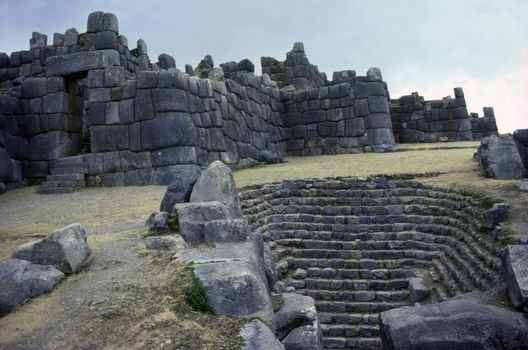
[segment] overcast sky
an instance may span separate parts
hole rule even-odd
[[[134,48],[137,39],[142,38],[147,42],[150,59],[156,63],[159,53],[167,53],[175,57],[178,68],[183,68],[187,62],[195,66],[204,55],[211,54],[216,65],[231,60],[252,59],[260,73],[260,56],[271,56],[282,61],[294,42],[303,41],[309,59],[331,78],[333,71],[351,69],[364,76],[369,67],[378,66],[388,84],[392,99],[416,90],[427,99],[436,99],[453,94],[453,87],[460,86],[464,88],[469,110],[482,115],[482,107],[493,105],[501,134],[520,128],[528,128],[528,0],[320,0],[175,0],[171,1],[139,0],[82,0],[0,0],[0,50],[8,53],[28,48],[32,30],[48,34],[48,43],[52,42],[53,33],[75,27],[81,32],[86,31],[86,21],[89,13],[96,10],[115,13],[119,20],[120,32],[128,38],[130,48]]]

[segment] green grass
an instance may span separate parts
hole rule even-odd
[[[191,286],[184,289],[184,293],[186,297],[188,303],[194,310],[203,312],[214,313],[214,310],[209,306],[206,291],[200,279],[195,275],[193,270],[193,274]]]

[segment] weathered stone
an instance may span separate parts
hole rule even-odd
[[[284,350],[284,347],[278,339],[276,339],[273,333],[270,328],[260,321],[256,319],[243,326],[240,332],[240,336],[244,339],[245,344],[242,350]]]
[[[28,78],[23,81],[22,86],[22,96],[25,98],[31,98],[40,97],[46,95],[46,78]]]
[[[153,184],[162,185],[167,186],[175,181],[180,178],[198,178],[200,174],[200,170],[199,166],[192,164],[182,164],[178,165],[175,165],[155,168],[153,179]]]
[[[247,241],[251,232],[246,219],[224,219],[222,220],[213,220],[206,222],[203,229],[205,242],[212,244],[220,243],[235,242]]]
[[[157,232],[158,231],[168,231],[169,229],[168,222],[167,222],[169,215],[169,213],[165,211],[162,211],[158,213],[152,213],[147,220],[145,224],[147,227],[149,231]]]
[[[294,329],[282,340],[285,350],[321,350],[323,349],[320,330],[316,327],[311,325],[306,325]]]
[[[512,137],[500,137],[493,135],[482,140],[477,152],[481,171],[485,177],[489,177],[499,179],[518,179],[524,176],[525,170],[520,156]]]
[[[64,45],[67,46],[73,46],[78,44],[78,38],[79,34],[77,30],[75,28],[71,28],[67,30],[64,35]]]
[[[502,256],[502,261],[504,273],[504,278],[508,286],[509,296],[511,301],[514,306],[528,313],[528,245],[508,245],[504,250]]]
[[[272,314],[272,305],[262,266],[262,239],[255,237],[250,242],[219,244],[214,248],[188,249],[178,252],[174,257],[189,262],[194,262],[194,272],[202,282],[207,294],[209,304],[218,314],[242,317],[257,317],[267,324],[271,324]]]
[[[513,185],[519,192],[524,192],[524,193],[528,192],[528,179],[524,179],[519,182]]]
[[[368,69],[367,73],[367,77],[369,80],[370,81],[381,81],[383,80],[381,72],[379,68],[375,67],[372,67]]]
[[[11,257],[17,259],[26,260],[36,264],[45,265],[52,265],[66,274],[76,273],[87,264],[91,251],[86,240],[86,232],[81,224],[73,224],[55,231],[44,239],[28,242],[16,248]]]
[[[228,209],[232,217],[237,218],[242,216],[236,185],[231,169],[220,161],[215,161],[208,166],[202,173],[200,177],[194,186],[191,195],[190,201],[195,202],[218,201],[224,204]]]
[[[418,277],[409,278],[409,291],[411,302],[411,304],[416,304],[414,303],[421,302],[429,296],[430,292],[429,288],[423,279]]]
[[[153,96],[154,108],[155,112],[189,112],[188,101],[187,97],[188,93],[185,91],[177,89],[154,89],[153,92]]]
[[[163,53],[158,56],[158,65],[160,69],[168,70],[168,69],[172,68],[176,68],[176,64],[175,59],[171,56],[167,54]]]
[[[196,147],[187,147],[182,147],[165,148],[151,152],[152,164],[154,167],[165,166],[177,164],[197,164],[197,154]]]
[[[97,50],[112,49],[117,50],[118,45],[117,34],[111,31],[102,31],[95,34],[95,49]]]
[[[236,64],[235,70],[238,71],[253,73],[254,73],[255,69],[255,67],[253,63],[248,59],[244,59],[242,60]]]
[[[25,300],[45,293],[49,291],[60,281],[64,278],[64,273],[49,265],[37,265],[25,260],[15,259],[8,259],[0,262],[0,317],[12,311]]]
[[[204,230],[207,223],[212,220],[224,220],[230,218],[230,214],[227,208],[223,203],[216,201],[210,201],[206,202],[182,203],[174,204],[173,212],[177,215],[180,229],[180,233],[186,242],[193,243],[199,243],[204,242]]]
[[[30,40],[30,49],[34,49],[43,48],[47,45],[47,36],[44,34],[36,32],[32,32],[32,37]]]
[[[69,75],[74,73],[109,67],[112,66],[118,66],[120,63],[119,53],[114,50],[99,50],[97,51],[87,51],[49,57],[46,61],[47,68],[46,73],[47,77]]]
[[[187,245],[180,235],[164,235],[162,236],[151,236],[145,237],[145,245],[147,249],[158,250],[173,250],[186,249]]]
[[[143,121],[141,125],[141,135],[142,145],[144,150],[153,150],[177,146],[198,146],[198,135],[191,118],[188,114],[177,112],[169,112],[167,113],[158,113],[155,118],[151,120]]]
[[[482,225],[487,228],[492,229],[496,227],[499,223],[504,221],[507,217],[508,213],[509,205],[508,203],[495,203],[492,208],[486,210],[483,214],[482,221]]]
[[[296,328],[304,326],[313,326],[319,334],[319,347],[315,349],[321,348],[320,341],[320,327],[315,306],[314,298],[292,293],[286,293],[282,294],[283,302],[283,306],[273,315],[273,326],[278,339],[283,340],[290,332]]]
[[[507,309],[487,304],[475,298],[468,296],[462,296],[440,303],[414,307],[403,307],[382,312],[379,319],[381,336],[384,349],[412,350],[417,349],[425,350],[448,349],[458,350],[473,349],[517,349],[528,348],[528,322],[522,313],[513,312]]]

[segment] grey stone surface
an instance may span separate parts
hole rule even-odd
[[[320,332],[316,327],[310,325],[306,325],[294,329],[282,340],[285,350],[321,350],[323,349]]]
[[[499,179],[518,179],[523,177],[525,173],[525,169],[514,141],[512,137],[503,137],[491,136],[483,139],[478,149],[478,159],[481,171],[484,176]]]
[[[46,73],[47,77],[58,76],[63,76],[79,72],[119,65],[120,63],[119,53],[114,50],[99,50],[97,51],[79,52],[63,55],[49,57],[46,61],[47,68]]]
[[[496,349],[519,349],[528,348],[528,322],[522,313],[517,313],[501,307],[490,305],[469,296],[463,296],[440,303],[415,307],[403,307],[382,312],[379,319],[381,336],[384,349],[395,349],[402,350],[421,349],[425,350],[444,349],[458,350],[475,349],[489,350]]]
[[[165,211],[162,211],[158,213],[152,213],[147,220],[145,224],[149,231],[157,232],[158,231],[165,231],[169,230],[169,228],[167,220],[169,216],[169,213]]]
[[[284,338],[293,330],[299,327],[306,326],[312,326],[319,334],[319,348],[321,347],[320,340],[320,327],[314,300],[313,298],[293,293],[282,293],[283,305],[273,316],[273,324],[275,333],[279,339],[284,342]]]
[[[506,220],[508,214],[508,210],[510,206],[508,203],[495,203],[491,208],[484,211],[482,218],[482,225],[487,228],[492,229],[496,227],[499,223]]]
[[[52,265],[65,274],[75,273],[88,263],[91,254],[91,250],[86,241],[86,232],[81,224],[73,224],[55,231],[44,239],[28,242],[16,248],[11,257],[17,259],[26,260],[36,264],[45,265]]]
[[[180,229],[180,233],[186,242],[193,243],[199,243],[204,242],[204,229],[206,224],[212,220],[224,220],[230,218],[230,214],[227,208],[223,203],[216,201],[211,201],[207,202],[180,203],[175,205],[173,211],[177,215]]]
[[[25,260],[15,259],[11,258],[0,262],[0,317],[12,311],[25,300],[45,293],[51,290],[60,281],[65,277],[64,273],[49,265],[37,265]]]
[[[175,177],[176,179],[168,186],[160,205],[160,211],[172,212],[175,204],[180,203],[188,202],[190,198],[191,192],[194,184],[200,175],[199,169],[196,169],[196,171],[180,171]]]
[[[184,249],[188,246],[180,235],[163,235],[161,236],[151,236],[145,237],[145,245],[147,249],[158,250],[175,250]]]
[[[221,220],[211,220],[205,223],[203,231],[204,233],[204,241],[211,244],[233,242],[240,242],[247,241],[251,232],[246,219],[223,219]]]
[[[175,59],[171,56],[167,54],[163,53],[158,56],[158,65],[160,69],[168,70],[168,69],[172,68],[176,68],[176,64]]]
[[[502,261],[504,273],[504,278],[508,286],[509,296],[511,301],[514,306],[528,313],[528,245],[509,245],[503,250]]]
[[[156,118],[142,122],[141,127],[141,134],[142,146],[144,150],[154,150],[178,146],[198,146],[198,135],[191,118],[188,114],[176,112],[169,112],[156,114]]]
[[[412,277],[414,278],[409,278],[409,289],[411,304],[415,304],[417,302],[421,302],[429,296],[430,292],[429,288],[426,283],[422,278],[416,277]]]
[[[195,273],[202,282],[207,293],[209,305],[219,314],[241,317],[257,317],[269,325],[272,318],[272,304],[261,263],[261,255],[262,241],[252,240],[250,242],[238,243],[218,244],[215,248],[187,249],[176,253],[175,258],[194,263]]]
[[[259,320],[256,319],[248,323],[243,326],[240,332],[240,335],[244,341],[245,345],[242,349],[245,350],[284,350],[284,347],[278,339],[274,335],[270,328],[263,323]]]
[[[524,192],[524,193],[528,192],[528,179],[523,179],[519,182],[514,184],[514,187],[520,192]]]
[[[222,162],[220,161],[215,161],[208,166],[202,173],[193,188],[191,195],[190,201],[195,202],[218,201],[224,204],[228,209],[232,217],[242,217],[238,195],[236,189],[236,184],[231,169]]]

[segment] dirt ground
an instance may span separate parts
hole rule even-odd
[[[181,263],[170,259],[170,254],[153,253],[144,249],[141,237],[145,232],[144,223],[150,213],[158,210],[165,188],[161,186],[89,188],[70,194],[38,195],[34,186],[11,191],[0,197],[0,260],[8,258],[15,247],[27,241],[43,237],[55,229],[77,222],[83,223],[88,233],[88,241],[93,251],[91,264],[79,273],[66,279],[50,293],[27,302],[16,311],[0,319],[0,349],[240,349],[240,340],[237,336],[241,321],[193,311],[187,304],[182,290],[191,283],[192,272]],[[438,172],[438,176],[421,178],[429,185],[484,194],[490,197],[504,199],[512,205],[507,227],[519,234],[528,234],[528,195],[513,191],[514,181],[500,181],[481,178],[472,158],[477,142],[442,144],[399,145],[407,151],[376,154],[372,153],[309,157],[290,157],[286,163],[236,171],[235,176],[239,188],[259,183],[305,177],[364,176],[375,174],[392,174]]]

